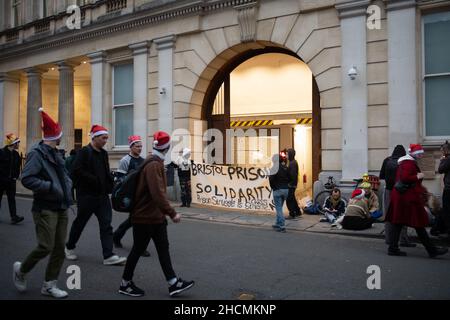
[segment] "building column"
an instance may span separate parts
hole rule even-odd
[[[106,54],[104,51],[100,51],[90,54],[86,55],[89,57],[91,66],[91,125],[97,124],[101,125],[105,125],[103,122],[103,114],[104,94],[105,88],[104,84],[105,76],[105,63]]]
[[[61,141],[60,148],[66,150],[67,153],[74,148],[74,120],[75,122],[74,113],[74,68],[77,64],[65,61],[57,62],[59,73],[59,88],[58,111],[58,123],[62,126],[63,136]]]
[[[147,155],[147,145],[148,135],[147,131],[148,123],[148,117],[147,113],[148,107],[148,86],[147,82],[148,76],[148,51],[149,43],[146,41],[138,43],[129,46],[133,51],[133,78],[134,83],[133,87],[134,89],[133,96],[134,100],[133,119],[133,134],[140,135],[142,139],[142,154],[145,158]]]
[[[417,143],[419,138],[417,129],[419,126],[418,120],[417,99],[416,50],[416,0],[390,0],[387,6],[388,52],[388,89],[389,95],[388,99],[389,109],[389,146],[391,151],[398,144],[404,145],[406,149],[410,143]]]
[[[163,38],[155,39],[154,42],[157,46],[158,54],[159,67],[158,67],[159,89],[159,129],[165,131],[171,135],[173,130],[173,54],[175,42],[175,36],[171,35]]]
[[[42,139],[41,118],[38,109],[42,107],[42,75],[46,70],[36,67],[26,69],[28,81],[27,98],[27,145],[26,150],[29,151],[31,147]]]
[[[368,100],[366,72],[367,59],[366,52],[366,9],[370,2],[369,0],[359,0],[357,1],[342,1],[336,7],[339,12],[341,21],[342,51],[341,75],[342,81],[342,180],[347,181],[360,177],[368,171],[368,129],[367,110]],[[358,73],[353,81],[349,76],[348,72],[354,66]]]
[[[7,73],[0,73],[0,139],[3,140],[6,134],[11,132],[19,136],[19,78],[11,75]]]

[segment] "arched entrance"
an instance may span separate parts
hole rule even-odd
[[[320,100],[319,91],[314,76],[298,55],[287,49],[276,46],[269,46],[258,48],[251,48],[251,45],[247,50],[243,50],[241,45],[241,52],[230,57],[226,60],[219,56],[212,64],[217,65],[217,61],[223,63],[210,81],[205,93],[202,105],[202,120],[207,121],[207,128],[214,128],[222,131],[224,137],[226,129],[247,129],[251,128],[260,129],[280,129],[280,147],[294,147],[303,154],[306,150],[299,150],[299,139],[309,139],[308,146],[308,161],[309,165],[306,169],[300,162],[301,177],[306,173],[305,179],[310,183],[318,179],[321,168],[321,155]],[[233,76],[241,67],[262,56],[270,57],[285,56],[290,61],[296,61],[308,70],[308,79],[301,79],[308,82],[309,91],[308,98],[308,108],[296,108],[292,106],[279,106],[279,112],[257,113],[251,106],[241,107],[240,113],[232,110],[237,98],[233,99],[233,81],[237,81],[238,76]],[[280,97],[287,93],[280,91]],[[224,139],[224,151],[227,143]],[[253,66],[258,63],[265,62],[253,62]],[[292,83],[288,89],[292,88]]]

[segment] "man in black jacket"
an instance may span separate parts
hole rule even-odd
[[[441,147],[442,155],[438,171],[440,174],[444,174],[444,188],[442,198],[442,205],[443,203],[442,214],[441,212],[444,228],[448,234],[448,238],[450,241],[450,145],[447,140]]]
[[[20,139],[12,133],[6,135],[5,145],[4,149],[0,149],[0,208],[1,206],[1,200],[5,191],[6,191],[11,219],[11,224],[16,224],[21,222],[25,219],[21,216],[18,216],[16,212],[16,203],[15,199],[16,191],[16,182],[20,173],[21,158],[17,150],[19,147]]]
[[[289,218],[296,218],[300,216],[301,212],[299,207],[295,196],[295,192],[297,187],[298,181],[299,168],[297,160],[295,158],[296,152],[292,148],[287,150],[287,152],[289,163],[289,176],[290,176],[288,197],[286,201],[287,206],[289,211]]]
[[[289,173],[289,169],[287,166],[287,154],[283,151],[278,154],[276,154],[272,157],[273,165],[270,171],[269,182],[272,189],[273,193],[274,204],[276,209],[276,222],[272,226],[276,231],[284,233],[286,232],[285,224],[285,220],[283,212],[283,205],[286,200],[288,196],[289,190],[289,184],[290,178]]]
[[[103,252],[103,265],[114,265],[123,264],[127,258],[117,256],[113,252],[113,230],[111,225],[112,217],[112,209],[109,194],[111,194],[113,186],[113,179],[110,170],[107,150],[102,149],[108,140],[108,131],[103,127],[98,125],[94,125],[91,130],[91,143],[80,150],[77,155],[73,163],[72,176],[76,189],[77,203],[77,216],[73,223],[71,228],[68,242],[66,244],[65,252],[67,260],[77,260],[78,258],[74,250],[83,230],[91,216],[95,214],[99,222],[100,230],[100,235]]]

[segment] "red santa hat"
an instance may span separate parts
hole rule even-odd
[[[423,153],[424,153],[423,147],[419,144],[410,144],[409,150],[408,151],[411,156],[417,155]]]
[[[154,138],[153,145],[153,149],[160,150],[164,150],[170,147],[170,138],[169,134],[163,131],[158,131],[154,133],[153,138]]]
[[[351,197],[355,199],[361,199],[363,198],[365,194],[364,190],[360,189],[357,189],[352,192],[352,196]]]
[[[93,125],[91,128],[90,134],[91,138],[92,139],[97,136],[104,135],[104,134],[108,134],[108,132],[106,128],[102,126],[98,125]]]
[[[138,142],[142,142],[141,136],[137,135],[133,135],[128,137],[128,143],[130,148],[131,148],[133,144]]]
[[[43,140],[48,141],[52,141],[60,139],[62,136],[62,129],[59,124],[54,121],[46,112],[44,112],[43,108],[38,108],[39,112],[41,113],[42,119]]]

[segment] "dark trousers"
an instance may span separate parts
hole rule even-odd
[[[123,275],[123,279],[127,281],[133,280],[134,271],[141,255],[147,247],[151,239],[153,239],[158,255],[159,261],[167,281],[176,277],[174,270],[173,271],[169,250],[169,245],[167,233],[167,223],[153,225],[141,224],[133,224],[133,237],[134,241],[133,246],[127,260]]]
[[[105,260],[113,255],[113,232],[111,224],[112,218],[112,210],[110,200],[108,195],[98,196],[78,195],[77,206],[78,209],[77,216],[72,225],[69,236],[69,239],[66,245],[67,249],[71,250],[75,248],[81,234],[93,213],[97,218],[99,223],[101,244],[102,244],[103,254]]]
[[[405,226],[398,224],[391,224],[391,230],[392,240],[389,246],[389,250],[394,250],[394,251],[399,249],[398,244],[400,236],[402,229]],[[423,228],[415,228],[417,234],[420,241],[424,246],[428,252],[432,252],[435,248],[435,247],[432,242],[428,235],[426,229],[422,227]]]
[[[364,230],[370,228],[375,221],[375,219],[371,218],[363,218],[355,216],[344,216],[344,218],[342,222],[342,225],[343,229],[352,230]]]
[[[128,230],[132,227],[131,221],[130,218],[125,219],[114,232],[113,235],[113,239],[116,241],[120,241]]]
[[[5,182],[1,182],[0,185],[0,208],[1,206],[1,202],[4,192],[6,191],[7,198],[8,202],[9,210],[11,218],[15,216],[16,216],[16,203],[15,199],[16,191],[16,181],[9,181]]]
[[[192,179],[188,178],[179,177],[181,192],[181,196],[182,204],[185,205],[190,205],[192,201],[191,190],[191,180]]]
[[[442,199],[443,206],[442,213],[442,220],[445,227],[444,227],[447,233],[448,232],[450,236],[450,190],[448,189],[444,189]]]
[[[289,215],[293,217],[298,216],[302,213],[301,212],[296,199],[295,194],[295,188],[289,188],[289,191],[288,196],[286,202],[287,207],[289,211]]]

